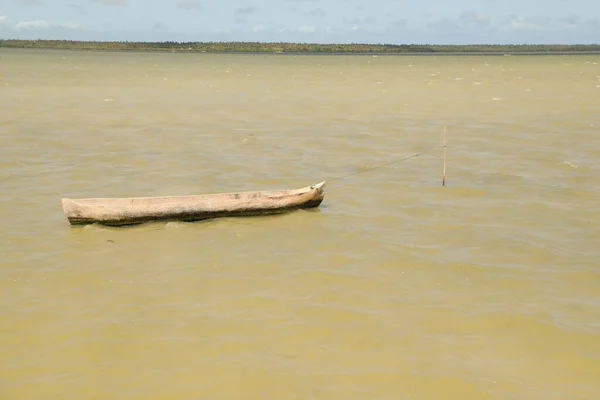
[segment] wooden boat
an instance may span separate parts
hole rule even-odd
[[[94,198],[78,199],[62,198],[63,211],[71,225],[88,224],[95,223],[114,226],[136,224],[153,221],[175,220],[180,221],[194,221],[222,217],[263,215],[281,213],[303,208],[312,208],[320,205],[324,198],[325,180],[315,185],[293,190],[260,191],[182,196],[145,197],[127,198]]]

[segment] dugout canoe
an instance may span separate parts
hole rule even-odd
[[[325,180],[315,185],[292,190],[256,191],[178,196],[120,198],[88,198],[80,199],[62,198],[63,211],[71,225],[98,224],[115,226],[137,224],[154,221],[195,221],[214,218],[264,215],[281,213],[304,208],[312,208],[317,207],[322,203],[325,193]]]

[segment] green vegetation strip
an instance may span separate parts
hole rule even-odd
[[[576,45],[430,45],[405,44],[401,45],[383,44],[332,44],[298,43],[225,42],[130,42],[126,41],[116,42],[93,41],[47,40],[16,40],[0,40],[0,48],[45,49],[107,51],[154,51],[225,53],[296,53],[319,54],[519,54],[594,53],[600,53],[600,44]]]

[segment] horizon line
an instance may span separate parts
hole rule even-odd
[[[450,44],[422,43],[404,43],[400,44],[390,43],[360,42],[331,43],[309,42],[281,41],[262,41],[240,40],[218,41],[184,41],[164,40],[160,41],[152,40],[86,40],[64,39],[44,39],[40,38],[36,39],[0,38],[0,42],[64,42],[87,43],[150,43],[199,44],[259,44],[268,45],[287,44],[300,45],[323,46],[387,46],[392,47],[415,46],[456,47],[486,46],[493,47],[503,46],[520,47],[534,46],[549,47],[553,46],[576,47],[585,47],[600,46],[600,43],[574,43],[570,44],[564,43],[525,43],[521,44],[511,43],[498,43],[494,44],[488,43]]]

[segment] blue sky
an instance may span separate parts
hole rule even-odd
[[[367,0],[98,0],[0,0],[0,38],[97,40],[176,41],[282,41],[329,43],[410,43],[449,44],[524,43],[600,43],[600,0]]]

